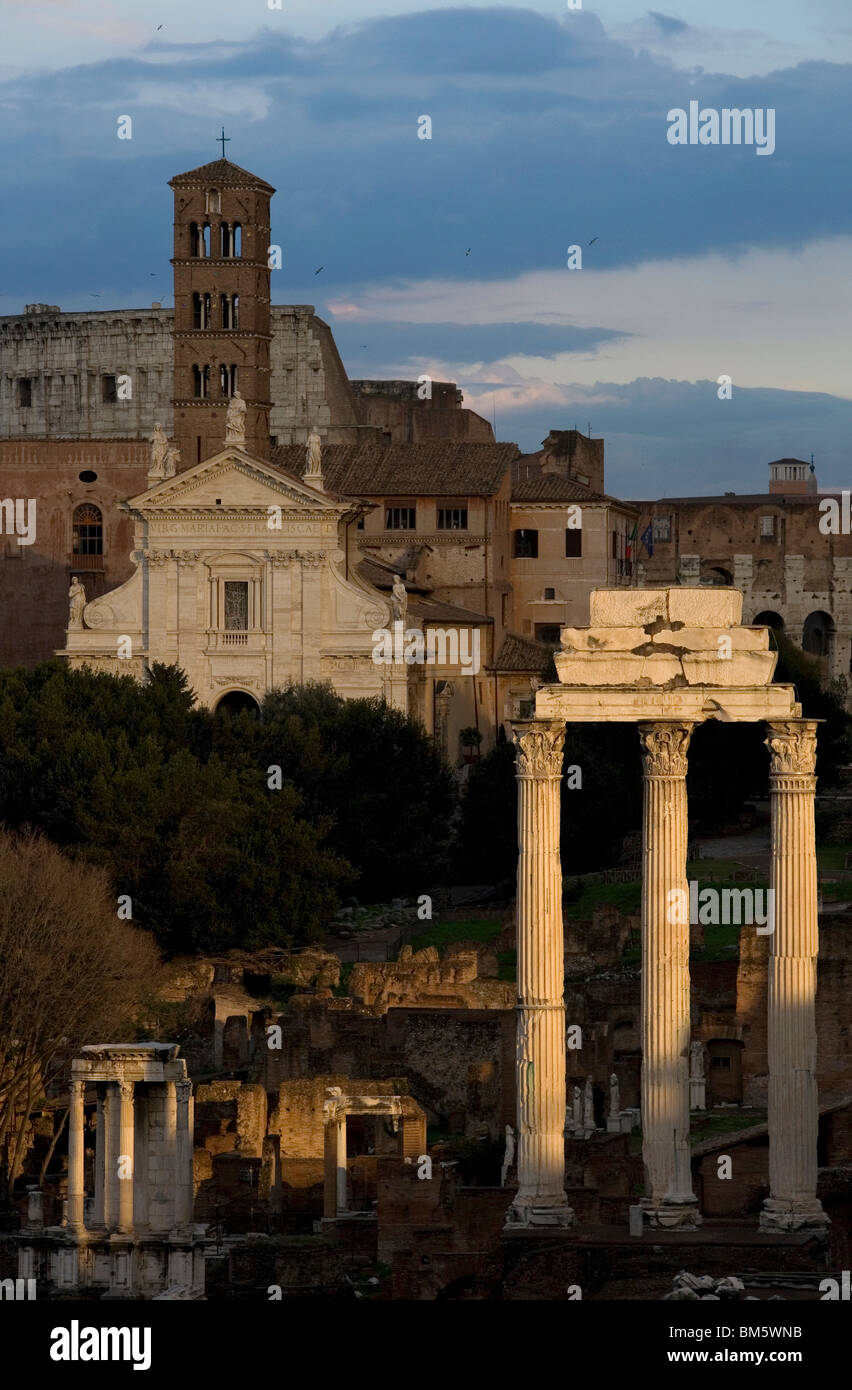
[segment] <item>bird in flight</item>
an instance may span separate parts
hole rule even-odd
[[[102,297],[98,294],[96,294],[90,293],[90,297]]]
[[[588,244],[590,246],[600,238],[597,236],[591,240]]]
[[[161,30],[163,26],[162,24],[157,26],[157,31]]]
[[[466,251],[465,255],[467,256],[470,254],[471,248],[468,248]]]
[[[322,271],[324,267],[320,266],[313,274],[317,275]]]

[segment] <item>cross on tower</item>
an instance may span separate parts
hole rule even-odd
[[[231,138],[224,135],[224,127],[223,125],[221,137],[217,137],[217,142],[221,141],[222,145],[222,157],[226,159],[225,150],[225,144],[231,142]]]

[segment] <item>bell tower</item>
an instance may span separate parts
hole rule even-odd
[[[174,431],[182,469],[211,456],[224,448],[227,407],[236,390],[246,400],[246,450],[262,458],[268,458],[270,397],[270,272],[268,264],[272,186],[224,157],[169,180],[174,196]]]

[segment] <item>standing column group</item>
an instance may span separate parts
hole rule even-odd
[[[768,969],[768,1110],[770,1193],[759,1219],[763,1231],[786,1231],[829,1224],[816,1194],[818,1119],[815,1007],[818,930],[814,816],[816,722],[799,718],[769,723],[772,807],[771,887],[774,891],[774,923]],[[693,722],[669,719],[639,724],[644,776],[642,918],[642,1117],[646,1194],[641,1204],[651,1225],[692,1228],[701,1223],[691,1178],[689,1064],[690,1041],[689,912],[682,909],[690,900],[686,874],[688,828],[686,772]],[[565,724],[536,719],[516,725],[519,851],[517,889],[518,977],[517,1081],[518,1089],[518,1191],[508,1215],[508,1224],[571,1224],[574,1218],[564,1190],[563,1130],[566,1102],[566,1078],[560,814],[560,790]]]

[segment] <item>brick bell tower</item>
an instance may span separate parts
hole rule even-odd
[[[187,468],[223,449],[229,398],[238,390],[246,403],[246,450],[265,459],[269,453],[270,371],[270,272],[268,264],[272,186],[223,157],[168,181],[174,192],[174,435],[181,454],[180,468]]]

